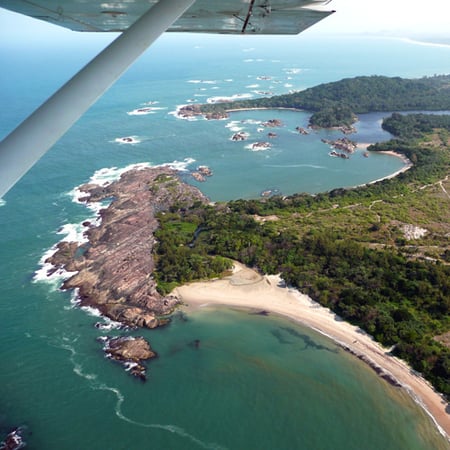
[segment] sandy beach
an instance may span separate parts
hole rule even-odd
[[[313,329],[330,338],[380,372],[397,381],[427,412],[435,422],[440,432],[450,441],[450,406],[432,387],[428,382],[418,375],[404,362],[388,354],[388,350],[377,343],[368,335],[360,329],[342,320],[327,308],[321,306],[296,290],[286,287],[278,275],[263,276],[239,263],[235,263],[233,274],[222,279],[188,284],[177,288],[173,291],[186,305],[189,310],[193,311],[204,306],[219,305],[247,308],[275,313],[297,321]]]
[[[372,153],[376,153],[383,154],[393,156],[399,158],[404,162],[404,166],[395,172],[391,174],[381,178],[372,181],[368,183],[366,183],[367,185],[376,183],[383,180],[393,178],[401,173],[405,172],[411,168],[413,164],[405,155],[398,153],[394,151],[386,150],[388,151],[377,151]],[[357,143],[357,149],[365,151],[372,143]],[[361,185],[364,186],[365,184]]]

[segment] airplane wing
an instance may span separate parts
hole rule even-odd
[[[297,34],[331,13],[312,7],[326,3],[321,0],[122,0],[0,0],[1,7],[75,30],[101,32],[122,31],[120,36],[55,93],[4,139],[0,143],[0,199],[72,125],[164,31],[239,34]]]
[[[243,33],[254,34],[297,34],[324,18],[333,12],[313,8],[328,3],[323,0],[198,0],[169,27],[166,31],[185,32],[197,32],[239,34]],[[126,30],[154,4],[159,2],[155,0],[92,0],[86,1],[72,0],[0,0],[0,7],[76,31],[99,32],[118,32]]]

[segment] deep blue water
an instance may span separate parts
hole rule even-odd
[[[251,111],[234,113],[228,121],[184,121],[169,114],[189,100],[203,101],[215,96],[256,95],[253,90],[283,93],[350,76],[376,74],[411,77],[450,72],[450,48],[424,46],[398,40],[296,37],[248,39],[231,37],[167,35],[148,51],[72,128],[5,197],[5,204],[0,207],[0,316],[1,320],[0,433],[15,425],[24,425],[30,449],[197,449],[201,448],[320,449],[421,449],[446,448],[429,421],[405,394],[394,391],[365,367],[324,338],[280,319],[251,316],[241,312],[207,310],[155,332],[135,332],[149,338],[161,357],[150,364],[150,382],[141,385],[126,374],[122,368],[104,359],[96,338],[103,333],[92,326],[98,319],[71,305],[71,293],[58,291],[56,282],[35,281],[42,255],[64,236],[58,230],[72,231],[91,213],[72,201],[71,190],[105,168],[122,168],[135,163],[161,164],[177,161],[188,170],[207,163],[215,175],[199,186],[213,200],[258,197],[262,190],[275,188],[286,194],[300,191],[313,192],[368,182],[396,171],[402,164],[399,159],[380,155],[364,158],[358,152],[346,161],[328,157],[329,148],[319,140],[328,132],[300,136],[292,130],[307,123],[308,113],[287,111]],[[0,46],[0,59],[5,62],[0,73],[0,136],[4,136],[93,55],[99,43],[79,48],[74,44],[42,48],[32,46],[18,50],[2,42]],[[246,146],[260,139],[259,121],[280,117],[284,124],[270,150],[252,153]],[[363,143],[390,138],[379,128],[380,114],[362,117],[353,139]],[[235,127],[251,134],[243,144],[229,141]],[[155,109],[151,115],[128,115],[151,100]],[[138,144],[120,144],[115,139],[133,135]],[[188,344],[199,337],[203,344],[197,352]],[[310,338],[319,345],[304,349]]]

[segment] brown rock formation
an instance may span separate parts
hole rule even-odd
[[[181,107],[178,111],[178,116],[184,118],[189,118],[199,116],[204,116],[208,120],[218,120],[230,117],[228,113],[220,110],[206,113],[202,111],[201,106],[196,104],[194,105],[190,104]]]
[[[148,342],[143,337],[117,337],[115,338],[107,338],[104,349],[107,357],[120,362],[129,370],[131,374],[145,381],[146,379],[146,369],[142,362],[156,357],[157,355],[151,348]]]
[[[307,130],[299,126],[298,125],[295,129],[301,134],[303,135],[307,135],[309,134]]]
[[[231,139],[231,140],[236,141],[243,141],[247,139],[248,138],[248,134],[243,132],[238,132],[234,134],[233,135]]]
[[[87,203],[112,198],[111,204],[100,212],[101,222],[97,228],[86,221],[88,244],[80,244],[73,242],[60,242],[54,255],[46,261],[52,263],[55,271],[62,268],[68,271],[77,273],[64,282],[63,289],[73,289],[77,288],[81,306],[90,306],[99,310],[104,316],[130,327],[154,328],[167,323],[169,319],[160,317],[171,312],[179,301],[173,297],[163,297],[156,291],[156,283],[152,277],[155,264],[152,252],[155,242],[153,235],[158,226],[156,214],[166,210],[175,203],[190,205],[197,200],[207,202],[207,198],[195,188],[180,181],[175,170],[165,167],[129,171],[123,174],[119,180],[105,186],[90,184],[85,185],[80,188],[87,195],[82,199]],[[107,340],[105,351],[108,357],[122,362],[132,375],[145,380],[145,368],[143,361],[156,356],[145,339],[139,338],[120,337]]]
[[[267,121],[262,123],[262,126],[267,127],[279,127],[283,126],[283,124],[281,120],[277,119],[271,119]]]
[[[343,151],[347,153],[352,153],[355,151],[357,144],[353,141],[349,139],[344,137],[345,138],[341,138],[334,140],[322,139],[322,142],[326,143],[332,146],[335,150],[339,150]]]
[[[159,317],[172,311],[178,300],[171,297],[163,297],[156,291],[156,284],[152,276],[155,264],[152,254],[154,243],[153,233],[159,227],[155,213],[168,209],[174,202],[192,204],[195,200],[208,201],[196,188],[180,182],[174,170],[167,168],[153,168],[125,172],[119,180],[106,186],[85,185],[80,189],[86,193],[85,202],[95,202],[109,198],[114,198],[110,206],[100,212],[102,220],[100,226],[91,228],[86,232],[90,243],[81,245],[71,242],[61,242],[56,253],[48,259],[57,269],[63,267],[67,270],[78,272],[62,284],[64,289],[78,288],[81,305],[95,307],[104,315],[127,326],[153,328],[167,322]]]

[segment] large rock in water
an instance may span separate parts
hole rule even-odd
[[[142,337],[116,337],[114,338],[106,338],[104,350],[107,356],[112,359],[121,362],[131,374],[145,381],[146,379],[146,369],[142,362],[157,356],[157,355],[151,348],[149,343]]]

